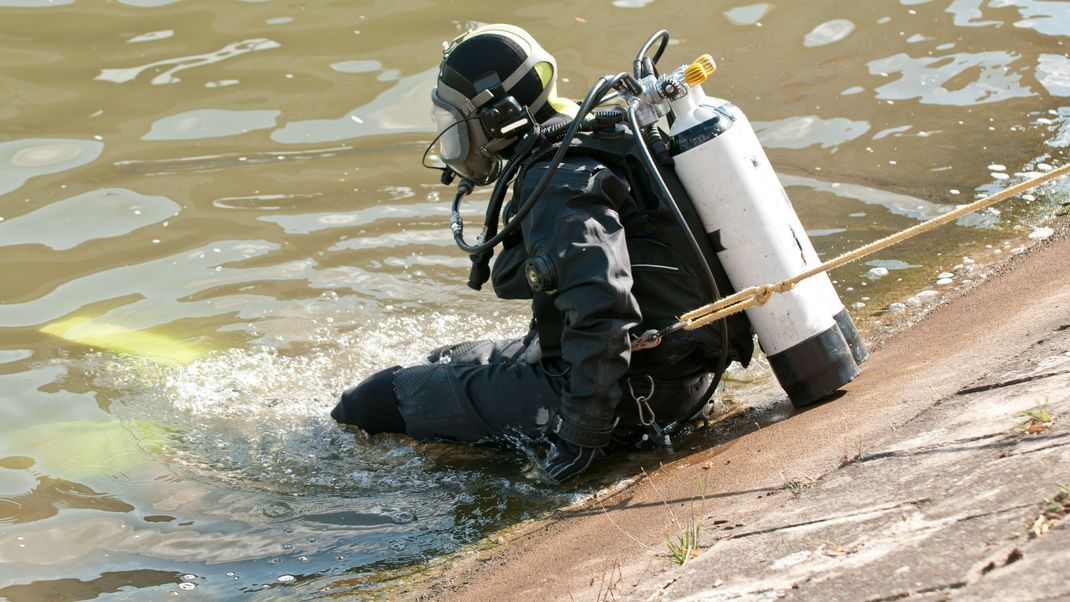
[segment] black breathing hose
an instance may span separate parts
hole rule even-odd
[[[492,191],[484,219],[484,226],[478,240],[486,240],[493,237],[498,231],[499,218],[505,193],[522,162],[514,159],[506,165]],[[469,255],[473,265],[470,270],[467,286],[474,290],[481,290],[482,286],[490,277],[490,270],[489,263],[493,253],[492,248],[477,253]],[[458,198],[454,209],[458,208],[460,199]]]
[[[504,239],[511,231],[517,227],[531,210],[538,199],[545,190],[561,164],[571,142],[585,121],[584,117],[594,109],[606,93],[624,79],[630,77],[627,73],[620,73],[612,77],[606,76],[601,77],[585,98],[576,116],[570,124],[559,147],[553,157],[549,168],[510,222],[488,240],[484,240],[475,244],[470,244],[465,241],[463,235],[463,220],[458,209],[461,199],[472,191],[472,181],[464,179],[458,186],[458,191],[451,207],[451,226],[455,242],[460,249],[471,255],[475,255],[490,250]]]
[[[677,221],[685,233],[687,241],[698,261],[711,294],[719,297],[719,291],[712,272],[696,239],[663,179],[657,166],[641,134],[642,130],[636,112],[638,101],[634,100],[629,103],[627,114],[629,124],[636,136],[641,151],[641,155],[651,176],[658,189],[671,209]]]
[[[666,203],[670,208],[683,231],[702,272],[713,300],[719,300],[722,296],[710,266],[685,218],[661,175],[643,136],[638,133],[642,131],[636,112],[639,101],[633,100],[629,103],[627,114],[629,125],[636,135],[640,154],[653,180]],[[712,396],[722,377],[727,366],[727,358],[729,347],[726,321],[722,318],[719,322],[720,326],[722,348],[715,375],[707,392],[701,397],[696,406],[689,410],[681,420],[687,420],[698,414]],[[678,419],[665,426],[666,433],[673,430],[680,424]]]
[[[505,195],[513,180],[533,149],[539,144],[559,142],[572,122],[559,122],[533,132],[521,139],[517,146],[514,157],[507,163],[491,194],[484,219],[484,227],[477,241],[488,240],[497,234]],[[489,263],[493,253],[492,248],[481,252],[469,255],[472,263],[467,284],[473,290],[480,290],[490,277]],[[612,125],[624,121],[624,111],[617,109],[595,110],[592,117],[586,117],[580,128],[584,130],[593,129],[599,125]]]
[[[670,39],[670,35],[667,30],[662,29],[650,36],[640,49],[633,63],[633,73],[636,79],[641,79],[647,75],[656,75],[656,71],[654,67],[666,49]],[[648,59],[647,54],[655,42],[660,40],[660,44],[652,59],[648,65],[644,59]],[[646,72],[649,68],[650,72]]]

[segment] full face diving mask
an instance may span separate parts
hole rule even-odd
[[[450,71],[453,79],[470,82],[476,94],[471,98],[443,82],[441,77],[432,92],[432,117],[438,131],[440,157],[453,171],[480,184],[487,184],[496,178],[502,157],[499,153],[509,147],[535,122],[532,116],[551,99],[555,89],[554,75],[557,66],[552,56],[544,50],[522,29],[506,25],[492,25],[480,28],[455,40],[445,52],[441,69],[443,73]],[[491,71],[476,78],[474,82],[451,68],[447,61],[451,52],[465,41],[484,34],[494,34],[511,39],[529,52],[527,56],[502,82],[498,73]],[[512,97],[509,91],[534,68],[543,86],[541,92],[527,107]]]

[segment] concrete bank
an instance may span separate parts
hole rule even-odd
[[[413,595],[433,599],[718,600],[806,599],[815,600],[1070,599],[1070,521],[1061,518],[1070,507],[1059,486],[1070,484],[1070,240],[1064,230],[1047,242],[1009,260],[983,283],[949,301],[875,352],[844,396],[728,441],[646,470],[647,476],[617,494],[559,514],[544,525],[497,548],[455,562],[432,588]],[[685,533],[691,520],[701,524],[699,553],[680,567],[670,559],[665,539]]]

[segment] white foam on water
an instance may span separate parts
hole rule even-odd
[[[1029,235],[1030,239],[1038,240],[1042,240],[1048,238],[1054,234],[1053,228],[1049,227],[1040,227],[1033,230]]]

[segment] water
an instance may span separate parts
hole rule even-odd
[[[0,595],[14,600],[189,596],[315,597],[320,592],[388,592],[402,580],[427,576],[428,561],[482,540],[500,529],[568,503],[618,478],[605,472],[571,489],[548,488],[526,475],[524,455],[364,435],[335,426],[326,415],[342,389],[380,367],[411,361],[433,346],[467,338],[516,335],[526,327],[526,309],[465,288],[468,260],[453,247],[448,227],[448,190],[418,164],[432,132],[427,94],[443,44],[477,21],[511,21],[529,28],[559,60],[562,94],[580,98],[600,74],[628,69],[636,49],[656,28],[667,27],[674,37],[665,66],[711,51],[719,66],[706,91],[735,101],[752,119],[820,253],[827,258],[1061,163],[1070,138],[1070,8],[1053,1],[911,0],[844,3],[615,1],[610,3],[253,2],[0,0],[0,433]],[[984,264],[1051,234],[1045,224],[1066,202],[1062,187],[1049,186],[832,274],[844,299],[871,337],[908,319],[948,290],[977,279]],[[728,381],[724,397],[755,405],[777,394],[761,363]],[[728,434],[715,430],[691,445],[711,445]],[[483,190],[469,206],[470,220],[482,213]]]

